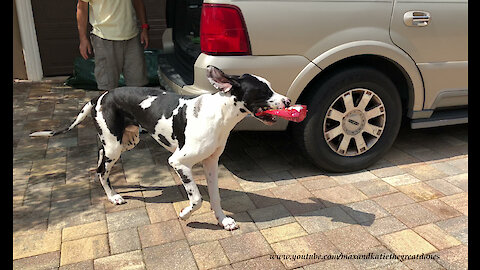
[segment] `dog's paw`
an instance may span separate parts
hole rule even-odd
[[[191,215],[192,211],[191,212],[191,207],[187,207],[183,209],[182,209],[179,214],[179,218],[183,220],[187,220]]]
[[[237,225],[234,219],[229,217],[225,217],[221,222],[221,224],[225,230],[231,231],[239,228],[238,223]]]
[[[113,204],[118,205],[126,203],[126,201],[120,196],[122,195],[117,194],[115,195],[114,195],[110,198],[109,199]]]

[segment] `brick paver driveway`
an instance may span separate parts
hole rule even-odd
[[[330,174],[318,170],[299,154],[286,133],[233,132],[221,160],[219,179],[223,208],[239,222],[240,229],[230,232],[220,229],[209,206],[206,181],[199,166],[195,170],[195,177],[206,202],[187,222],[178,219],[177,214],[188,202],[180,181],[165,161],[170,155],[147,135],[141,134],[142,142],[133,150],[124,153],[113,169],[111,180],[116,189],[128,202],[116,207],[108,202],[99,183],[94,181],[94,172],[97,160],[97,143],[96,134],[90,118],[69,133],[53,138],[28,138],[29,132],[52,127],[58,128],[70,123],[84,103],[100,93],[69,88],[57,83],[13,83],[13,269],[20,269],[145,269],[244,269],[367,269],[463,269],[467,268],[468,228],[468,158],[467,125],[420,130],[403,128],[394,146],[382,160],[366,170],[348,174]]]

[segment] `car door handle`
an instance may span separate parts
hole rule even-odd
[[[420,27],[427,26],[430,21],[430,14],[429,12],[421,11],[409,11],[404,14],[404,21],[405,25],[410,26],[418,26]]]

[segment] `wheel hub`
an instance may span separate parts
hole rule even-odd
[[[359,110],[353,110],[346,114],[342,121],[342,127],[346,134],[351,135],[356,135],[362,131],[365,125],[366,120],[365,116],[363,112]]]
[[[379,96],[369,89],[360,88],[356,88],[347,91],[340,95],[330,106],[325,117],[323,126],[324,134],[324,138],[331,149],[341,156],[357,156],[362,154],[369,150],[379,139],[385,127],[386,114],[384,105]]]

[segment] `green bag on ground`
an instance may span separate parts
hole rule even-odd
[[[94,58],[90,58],[86,60],[81,57],[74,58],[74,66],[73,75],[68,78],[67,79],[64,84],[70,86],[74,88],[79,88],[89,90],[98,90],[98,89],[94,74],[95,62]],[[145,50],[144,52],[146,63],[148,82],[148,86],[159,86],[159,81],[157,72],[158,68],[158,57],[160,50],[153,49],[151,50]],[[121,74],[119,80],[119,86],[125,86],[123,74]]]

